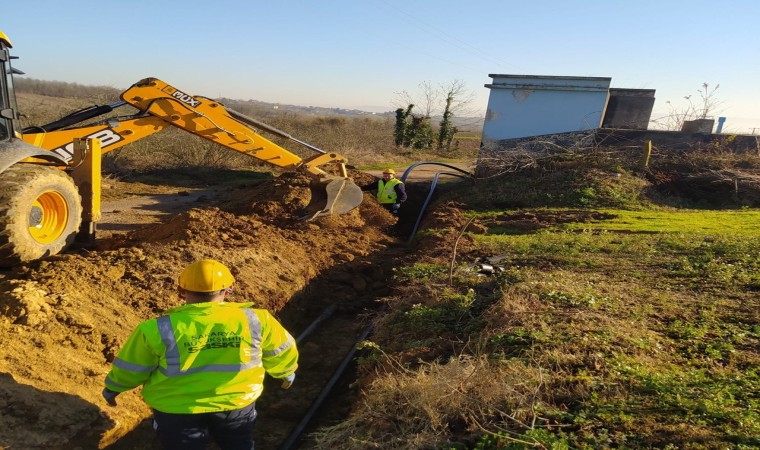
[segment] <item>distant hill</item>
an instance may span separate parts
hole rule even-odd
[[[234,109],[234,105],[247,105],[250,109],[259,110],[266,112],[270,112],[274,114],[287,113],[310,116],[318,116],[322,117],[327,116],[360,117],[372,117],[383,118],[394,117],[395,113],[391,111],[380,113],[364,111],[355,109],[319,107],[313,106],[304,106],[276,103],[271,103],[255,100],[245,100],[223,98],[215,99]]]
[[[105,103],[116,101],[123,90],[107,86],[96,86],[65,82],[41,80],[21,77],[15,77],[15,85],[17,92],[64,98],[94,100]],[[276,103],[269,103],[252,99],[247,100],[224,98],[216,98],[216,100],[234,109],[234,105],[247,105],[249,110],[259,110],[266,115],[289,114],[294,114],[310,116],[385,117],[393,117],[395,112],[391,111],[383,113],[370,112],[353,109],[304,106]]]
[[[321,117],[331,117],[335,116],[351,118],[393,119],[396,111],[389,111],[381,113],[364,111],[356,109],[319,107],[265,102],[251,99],[247,100],[224,98],[214,99],[233,109],[239,109],[245,111],[254,111],[258,117],[269,117],[285,115],[291,115]],[[122,90],[107,86],[96,86],[65,82],[42,80],[20,77],[14,79],[17,92],[72,99],[81,99],[103,104],[111,103],[117,101]],[[463,131],[471,131],[480,132],[483,125],[483,117],[454,117],[454,124]],[[431,122],[436,123],[440,121],[441,117],[433,117]]]

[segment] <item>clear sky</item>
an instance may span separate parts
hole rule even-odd
[[[394,110],[398,91],[416,92],[421,81],[437,86],[460,79],[474,95],[473,109],[485,112],[492,74],[547,75],[611,77],[611,88],[656,89],[655,114],[684,106],[686,94],[697,100],[703,82],[719,87],[714,97],[721,102],[716,115],[727,116],[726,129],[741,132],[760,127],[760,0],[705,1],[701,0],[523,0],[297,0],[293,1],[193,0],[2,0],[0,27],[14,43],[15,65],[31,78],[126,88],[140,79],[153,75],[191,94],[311,106],[353,108],[374,111]]]

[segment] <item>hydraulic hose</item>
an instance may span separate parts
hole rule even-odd
[[[286,139],[291,140],[321,154],[326,154],[327,152],[305,142],[295,138],[289,134],[285,132],[267,124],[245,115],[237,111],[228,108],[227,110],[231,117],[245,124],[263,129],[273,134]]]
[[[49,132],[61,129],[84,121],[110,112],[116,108],[127,104],[123,100],[109,105],[94,106],[82,109],[57,120],[41,126],[35,126],[27,128],[21,131],[24,134],[39,132]]]

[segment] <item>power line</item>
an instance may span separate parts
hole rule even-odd
[[[455,47],[471,55],[479,58],[487,62],[502,66],[508,66],[517,69],[518,67],[503,60],[474,46],[423,20],[405,11],[400,10],[385,0],[378,0],[378,2],[384,4],[391,12],[400,17],[406,22],[410,24],[419,30],[436,38],[442,42]]]

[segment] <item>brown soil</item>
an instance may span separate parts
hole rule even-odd
[[[310,197],[307,179],[286,174],[269,183],[217,193],[201,201],[184,205],[201,206],[175,215],[165,207],[153,208],[170,219],[127,232],[131,225],[105,220],[114,226],[102,234],[95,248],[74,250],[0,273],[0,395],[0,448],[155,448],[147,422],[150,412],[136,390],[119,396],[119,407],[109,407],[100,396],[105,376],[123,341],[139,322],[181,303],[175,292],[175,278],[183,266],[198,258],[215,258],[230,266],[236,278],[236,301],[253,301],[277,314],[295,336],[329,304],[338,306],[332,344],[305,342],[297,386],[286,392],[269,385],[261,401],[257,448],[275,448],[288,432],[271,426],[281,419],[291,425],[300,418],[333,370],[325,365],[326,347],[350,347],[363,325],[357,317],[383,289],[390,268],[386,262],[388,251],[400,251],[386,232],[395,219],[371,200],[348,214],[306,222],[294,219]],[[367,182],[369,175],[356,173],[357,184]],[[122,210],[105,208],[104,212],[118,218]],[[176,194],[194,200],[205,194]]]

